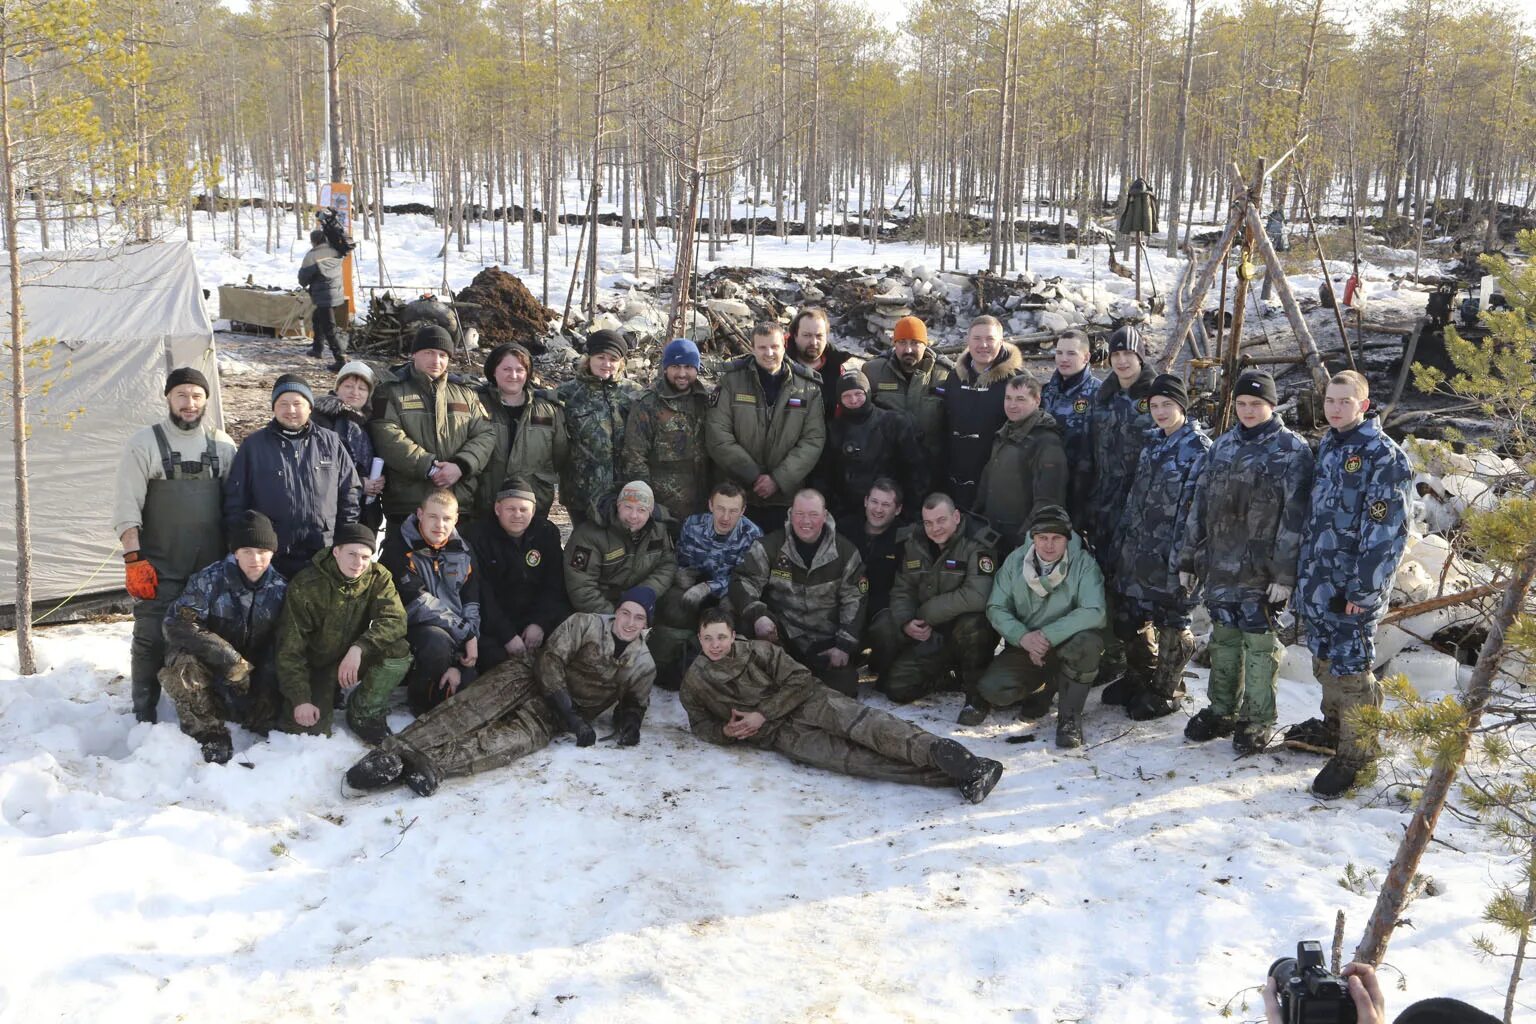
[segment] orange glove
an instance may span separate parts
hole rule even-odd
[[[126,576],[126,588],[131,597],[141,600],[151,600],[156,597],[158,588],[158,576],[153,564],[141,555],[138,551],[124,553]]]

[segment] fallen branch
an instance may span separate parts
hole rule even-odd
[[[1391,624],[1412,617],[1432,611],[1468,603],[1496,593],[1503,589],[1500,585],[1489,584],[1476,587],[1456,594],[1446,595],[1409,605],[1390,611],[1381,621],[1381,625]]]

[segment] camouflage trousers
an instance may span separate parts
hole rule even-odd
[[[1383,703],[1383,690],[1369,666],[1362,672],[1335,675],[1332,664],[1326,659],[1313,657],[1312,669],[1322,688],[1321,710],[1324,720],[1337,726],[1339,735],[1338,756],[1347,761],[1361,765],[1374,759],[1379,752],[1375,731],[1361,724],[1356,717],[1359,709],[1367,707],[1380,708]]]
[[[779,753],[799,763],[852,776],[920,785],[949,786],[955,783],[936,766],[932,753],[936,736],[896,716],[823,688],[786,717],[755,737],[753,744]]]
[[[1193,603],[1171,595],[1155,599],[1144,596],[1130,596],[1117,592],[1112,605],[1111,627],[1123,647],[1127,675],[1138,688],[1151,687],[1160,667],[1160,649],[1157,637],[1172,631],[1188,630]],[[1178,665],[1178,671],[1182,672],[1183,665]]]
[[[1044,665],[1037,665],[1025,649],[1008,644],[993,660],[980,679],[977,692],[981,700],[994,707],[1012,705],[1045,691],[1053,692],[1066,685],[1091,683],[1098,674],[1103,647],[1102,634],[1096,630],[1085,630],[1074,635],[1048,652]]]
[[[1375,621],[1359,622],[1337,617],[1317,616],[1304,610],[1300,617],[1303,639],[1314,657],[1330,664],[1333,670],[1341,674],[1369,673],[1373,670],[1375,661]]]
[[[961,687],[968,697],[974,697],[983,674],[992,660],[998,637],[982,612],[962,614],[943,626],[935,626],[929,642],[918,644],[902,633],[901,642],[890,668],[881,677],[879,687],[893,702],[906,703],[936,692],[952,689],[951,673],[958,673]]]
[[[175,705],[182,733],[197,739],[224,731],[226,722],[234,722],[254,731],[264,732],[271,728],[277,710],[275,674],[268,665],[255,670],[242,686],[235,686],[191,654],[173,648],[158,675],[158,683]]]
[[[499,768],[545,747],[560,729],[557,718],[537,686],[531,661],[524,655],[510,658],[452,697],[423,714],[411,726],[383,741],[380,749],[409,753],[427,759],[447,777],[471,775]]]

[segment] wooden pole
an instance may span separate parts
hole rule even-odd
[[[1214,280],[1219,268],[1223,265],[1236,234],[1241,216],[1241,209],[1235,206],[1224,231],[1212,251],[1210,258],[1201,269],[1189,294],[1188,301],[1181,304],[1174,326],[1168,337],[1156,367],[1159,372],[1167,372],[1176,358],[1179,348],[1190,331],[1192,323],[1199,315],[1204,298]]]
[[[1280,299],[1319,393],[1325,393],[1330,375],[1320,356],[1314,339],[1291,289],[1279,258],[1263,229],[1264,225],[1257,210],[1250,206],[1246,213],[1250,235],[1255,246],[1263,256],[1273,283],[1274,290]]]

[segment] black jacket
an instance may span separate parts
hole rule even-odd
[[[902,547],[913,530],[894,522],[882,533],[873,536],[867,532],[862,511],[856,516],[850,516],[838,523],[838,532],[856,547],[863,559],[868,586],[867,603],[867,620],[888,607],[896,577],[899,571]]]
[[[560,530],[541,515],[535,517],[521,538],[511,538],[495,519],[478,521],[466,527],[463,533],[480,571],[482,635],[486,646],[502,647],[531,624],[539,625],[547,636],[570,614],[564,580]]]
[[[1007,420],[1003,405],[1007,379],[1024,369],[1022,355],[1014,345],[1004,342],[992,365],[978,370],[972,363],[969,353],[962,355],[941,387],[944,407],[946,434],[944,452],[947,492],[961,508],[969,510],[973,507],[982,472],[991,455],[994,436]]]
[[[926,460],[911,423],[903,414],[879,408],[868,402],[854,413],[842,408],[829,426],[820,482],[833,513],[839,520],[855,516],[862,520],[864,498],[874,480],[882,476],[894,479],[903,488],[903,506],[908,509],[918,509],[927,492],[928,478]]]

